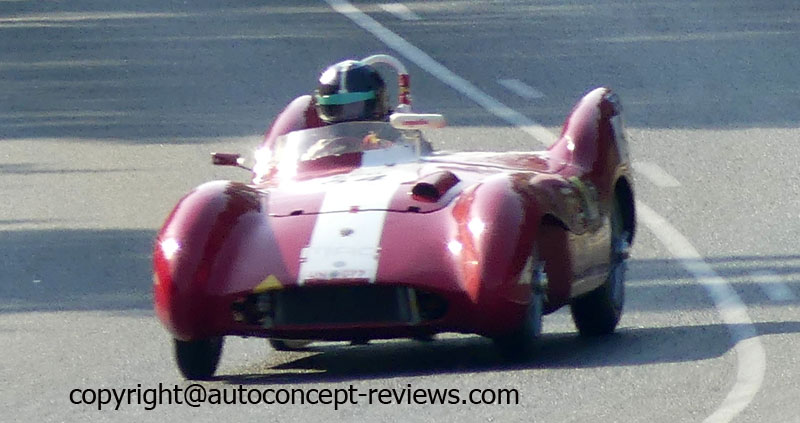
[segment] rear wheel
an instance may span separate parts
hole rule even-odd
[[[177,363],[181,372],[186,379],[193,380],[203,380],[211,378],[216,370],[221,355],[223,344],[223,337],[216,337],[207,339],[188,341],[174,340],[174,350]]]
[[[573,300],[570,307],[573,320],[581,336],[595,336],[613,333],[621,317],[625,298],[624,288],[626,265],[629,247],[629,236],[624,226],[624,218],[619,198],[615,198],[610,216],[611,232],[610,266],[606,280],[601,286],[587,294]]]
[[[513,358],[523,357],[534,351],[542,331],[542,320],[544,313],[544,304],[546,281],[546,276],[544,270],[544,263],[538,259],[538,255],[531,256],[531,281],[530,285],[532,291],[531,300],[527,308],[525,317],[518,328],[507,334],[492,339],[503,355]]]

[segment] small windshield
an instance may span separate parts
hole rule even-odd
[[[275,156],[280,162],[293,161],[306,161],[315,160],[323,157],[375,150],[392,150],[399,147],[403,150],[412,151],[415,147],[415,139],[421,137],[421,133],[417,131],[399,131],[386,122],[345,122],[337,124],[291,132],[276,139]]]

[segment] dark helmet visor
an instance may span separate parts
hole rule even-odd
[[[326,95],[316,95],[315,98],[318,108],[318,113],[322,119],[328,122],[339,122],[355,120],[363,120],[371,118],[374,113],[374,108],[376,96],[374,91],[366,92],[353,92],[337,93]]]

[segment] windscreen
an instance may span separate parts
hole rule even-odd
[[[275,155],[278,161],[310,161],[325,157],[375,150],[387,150],[399,147],[412,150],[415,146],[415,139],[421,137],[420,131],[399,131],[386,122],[345,122],[331,125],[291,132],[276,139]]]

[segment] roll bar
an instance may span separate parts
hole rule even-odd
[[[405,66],[396,57],[384,54],[377,54],[366,57],[360,61],[367,65],[371,65],[379,63],[388,65],[396,71],[398,76],[398,100],[399,104],[396,111],[406,113],[411,112],[410,78]]]

